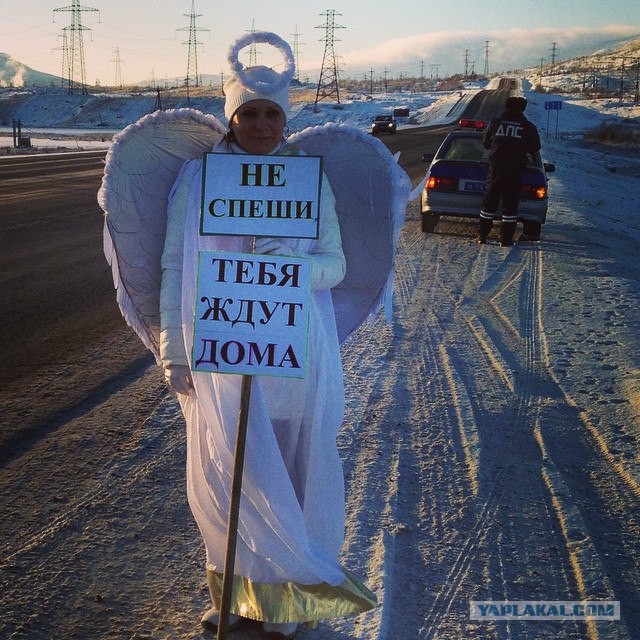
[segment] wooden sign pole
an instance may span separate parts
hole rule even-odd
[[[240,413],[239,414],[234,464],[228,521],[226,553],[224,567],[221,601],[219,614],[217,640],[226,640],[233,587],[233,583],[238,530],[239,513],[248,418],[252,379],[252,375],[243,375],[242,379]]]

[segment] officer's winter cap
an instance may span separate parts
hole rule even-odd
[[[527,105],[527,99],[521,96],[512,96],[506,99],[506,110],[524,113]]]
[[[273,32],[251,32],[235,41],[229,48],[228,59],[231,68],[232,76],[224,83],[225,103],[225,115],[230,122],[239,107],[248,102],[259,99],[270,100],[279,106],[287,117],[289,105],[289,85],[293,77],[295,68],[293,54],[289,45]],[[281,51],[285,62],[284,72],[280,73],[266,66],[245,67],[238,59],[239,51],[252,43],[265,43],[270,44]]]

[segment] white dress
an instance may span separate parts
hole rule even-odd
[[[273,622],[303,622],[354,614],[370,609],[376,603],[373,595],[339,564],[338,557],[344,537],[344,487],[342,467],[335,440],[344,415],[344,390],[341,361],[330,289],[344,278],[345,264],[333,195],[325,178],[322,189],[319,240],[287,239],[292,254],[313,256],[312,282],[313,298],[310,321],[307,378],[301,379],[255,376],[252,385],[239,522],[232,612],[246,617]],[[190,506],[205,541],[209,582],[214,603],[219,607],[236,432],[240,403],[241,375],[193,372],[194,392],[179,398],[187,426],[187,487]],[[165,249],[162,258],[161,319],[162,323],[160,351],[163,365],[190,364],[198,250],[251,251],[251,238],[230,236],[202,236],[198,234],[201,180],[201,161],[186,162],[170,196]],[[215,150],[239,152],[224,141]],[[285,144],[276,153],[292,153]]]

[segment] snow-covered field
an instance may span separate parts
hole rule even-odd
[[[640,482],[640,151],[585,145],[581,134],[605,120],[640,116],[638,107],[611,101],[592,101],[529,93],[528,115],[541,130],[544,159],[557,165],[550,182],[550,209],[541,244],[506,247],[473,244],[473,223],[442,220],[435,234],[421,234],[417,202],[409,207],[398,254],[394,325],[375,322],[342,350],[348,395],[347,415],[339,440],[348,487],[348,522],[343,560],[378,595],[380,607],[365,615],[301,630],[297,637],[311,640],[544,639],[640,638]],[[0,534],[0,638],[141,638],[195,640],[202,637],[197,621],[207,602],[202,543],[187,506],[184,488],[184,432],[177,403],[166,391],[155,366],[124,382],[120,392],[87,408],[34,446],[32,453],[2,468],[2,514],[14,535]],[[469,620],[469,601],[486,600],[620,600],[623,620],[617,622],[482,622]],[[458,94],[435,96],[392,96],[385,100],[346,102],[339,111],[326,104],[319,115],[303,107],[291,121],[292,130],[327,120],[344,120],[366,128],[373,114],[406,103],[415,114],[408,126],[451,120]],[[547,129],[546,100],[564,99],[555,136],[555,112]],[[257,629],[230,636],[257,639]]]

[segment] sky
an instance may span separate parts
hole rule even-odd
[[[614,40],[640,35],[640,3],[633,0],[489,0],[450,0],[441,3],[430,0],[336,0],[332,3],[309,0],[243,0],[237,3],[208,0],[79,0],[87,84],[113,85],[118,78],[126,84],[185,78],[187,71],[190,16],[196,14],[198,74],[220,78],[228,74],[226,55],[230,43],[251,29],[273,31],[288,41],[297,53],[300,79],[316,82],[325,51],[326,24],[332,12],[335,26],[333,52],[342,76],[374,78],[408,76],[442,77],[466,71],[484,72],[488,42],[489,72],[497,72],[539,65],[542,60],[550,62],[555,42],[556,61],[589,52]],[[37,71],[62,75],[63,29],[72,25],[72,0],[0,0],[0,51]],[[282,64],[282,56],[266,44],[257,50],[257,63],[277,67]],[[241,52],[247,64],[249,49]]]

